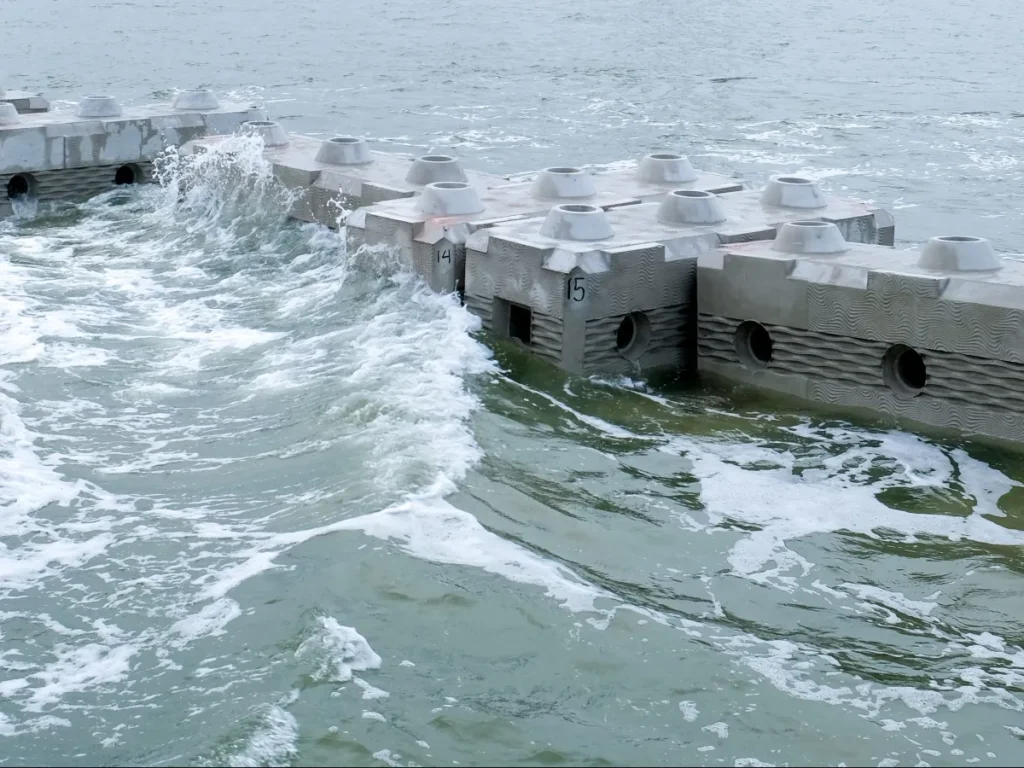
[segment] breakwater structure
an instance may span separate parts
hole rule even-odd
[[[131,142],[131,150],[106,152],[112,129],[87,133],[78,126],[110,108],[84,100],[74,118],[25,113],[0,124],[0,173],[10,195],[13,176],[103,167],[107,184],[118,163],[137,165],[136,181],[150,181],[151,173],[141,167],[166,147],[179,147],[182,158],[231,149],[229,133],[258,136],[273,176],[286,191],[289,216],[344,231],[348,250],[386,247],[438,292],[456,292],[492,335],[516,340],[536,355],[573,374],[638,375],[666,369],[704,374],[825,404],[1016,443],[1024,440],[1024,264],[999,258],[984,238],[940,235],[916,250],[896,250],[894,218],[880,207],[827,195],[810,179],[779,174],[757,191],[728,176],[697,171],[683,155],[663,151],[640,158],[633,168],[596,172],[570,165],[541,169],[523,178],[473,171],[449,154],[413,155],[373,151],[362,137],[338,136],[324,140],[291,134],[254,108],[215,108],[205,92],[186,92],[170,109],[146,108],[135,117],[155,133]],[[40,149],[15,155],[4,132],[36,125],[35,142],[53,125],[61,150]],[[13,192],[44,196],[38,180]],[[106,136],[82,146],[79,135]]]
[[[223,105],[210,90],[181,91],[171,104],[123,109],[115,96],[86,96],[79,101],[74,112],[52,112],[45,100],[26,94],[5,92],[5,100],[0,100],[0,216],[10,215],[19,197],[43,203],[86,199],[117,186],[153,181],[153,161],[169,147],[177,147],[193,139],[212,134],[231,134],[244,123],[266,117],[257,107],[233,104]]]

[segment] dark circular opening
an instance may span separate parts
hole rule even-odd
[[[31,185],[30,180],[25,174],[19,174],[12,177],[7,184],[7,197],[12,200],[28,196],[31,190]]]
[[[683,159],[681,155],[669,153],[658,153],[650,155],[651,158],[657,160],[678,160]]]
[[[803,221],[788,222],[791,226],[807,228],[819,228],[831,226],[831,222],[809,220]]]
[[[599,207],[590,205],[578,204],[564,204],[558,206],[558,209],[565,212],[576,213],[595,213],[601,210]]]
[[[274,122],[270,121],[247,121],[244,125],[255,127],[269,127],[274,125]]]
[[[633,312],[624,316],[616,331],[616,351],[626,359],[636,361],[646,352],[650,342],[650,323],[646,315],[641,312]]]
[[[468,189],[470,185],[464,182],[435,182],[428,185],[429,186],[436,189],[449,190],[455,190]]]
[[[787,184],[812,184],[811,180],[799,177],[792,177],[787,176],[783,177],[779,177],[776,181]]]
[[[670,193],[674,196],[682,198],[699,198],[701,199],[714,197],[713,193],[705,191],[695,190],[674,190]]]
[[[341,144],[352,144],[359,143],[360,139],[356,137],[334,137],[329,139],[330,143]]]
[[[734,342],[737,355],[742,363],[749,368],[754,369],[764,368],[773,358],[773,342],[770,334],[764,326],[754,321],[743,321],[736,329]]]
[[[454,160],[451,156],[441,155],[429,155],[419,158],[423,161],[428,162],[450,162]]]
[[[911,397],[919,393],[925,386],[927,379],[927,367],[921,355],[911,347],[900,344],[890,346],[883,356],[882,361],[882,374],[884,383],[897,394]]]
[[[937,238],[938,240],[946,242],[979,242],[982,238],[971,236],[942,236]]]
[[[125,165],[118,168],[115,174],[114,182],[116,186],[129,185],[134,185],[138,181],[136,169],[130,165]]]
[[[546,169],[547,173],[558,174],[578,174],[582,172],[581,169],[572,167],[554,167]]]

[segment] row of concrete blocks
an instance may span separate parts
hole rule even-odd
[[[340,137],[324,141],[287,135],[278,124],[259,125],[275,176],[293,192],[293,216],[335,227],[345,224],[349,251],[385,245],[437,290],[462,292],[466,305],[495,336],[517,339],[533,352],[569,372],[587,375],[630,375],[667,368],[705,373],[826,404],[903,418],[911,422],[1021,443],[1024,433],[1024,263],[997,257],[987,240],[973,237],[934,237],[920,250],[894,250],[894,219],[886,212],[858,202],[826,197],[812,180],[783,176],[772,179],[762,191],[749,191],[733,179],[695,171],[684,157],[665,153],[646,156],[635,170],[591,174],[577,168],[548,168],[525,182],[464,170],[454,158],[436,155],[417,158],[371,152],[360,138]],[[196,142],[208,150],[217,140]]]
[[[216,134],[233,134],[245,123],[262,120],[266,115],[256,107],[222,103],[208,90],[182,91],[171,104],[123,110],[114,96],[88,96],[82,99],[73,113],[52,112],[44,99],[26,94],[5,92],[0,100],[0,217],[11,214],[19,197],[46,202],[83,200],[119,185],[152,181],[153,161],[169,147],[178,147],[193,139]]]

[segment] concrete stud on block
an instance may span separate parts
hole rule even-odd
[[[2,99],[6,98],[7,94],[6,90],[4,87],[0,86],[0,99]]]
[[[13,125],[19,122],[19,114],[13,104],[9,103],[0,103],[0,126],[6,126]]]
[[[761,200],[764,205],[778,207],[809,209],[823,208],[828,205],[827,198],[815,181],[804,178],[791,176],[780,176],[771,178],[762,193]]]
[[[188,111],[210,111],[220,109],[220,103],[215,94],[210,89],[194,89],[181,91],[175,98],[173,104],[173,108],[177,110]]]
[[[272,121],[245,121],[241,127],[244,134],[258,136],[263,140],[265,147],[278,147],[285,146],[290,142],[286,131],[279,123]]]
[[[480,213],[484,210],[484,206],[475,189],[469,184],[465,182],[433,182],[426,185],[418,201],[420,210],[428,215],[449,217],[454,216],[464,216]]]
[[[119,117],[121,114],[121,107],[117,99],[111,96],[101,95],[103,96],[86,96],[78,103],[76,111],[76,116],[83,118],[106,118]]]
[[[726,213],[718,197],[712,193],[698,190],[674,190],[669,192],[659,206],[657,217],[663,224],[685,226],[715,224],[726,220]]]
[[[322,143],[315,157],[316,162],[333,165],[361,165],[373,162],[373,158],[367,142],[362,138],[347,136],[340,136],[328,139]]]
[[[555,239],[577,241],[596,241],[610,238],[614,234],[605,211],[597,206],[578,204],[563,204],[554,207],[548,214],[540,230],[541,235]]]
[[[835,223],[820,221],[797,221],[784,223],[778,231],[771,247],[776,251],[792,254],[812,254],[819,255],[843,253],[850,248]]]
[[[579,168],[571,167],[553,167],[542,170],[534,180],[530,188],[530,193],[534,198],[553,200],[562,200],[588,198],[596,195],[596,188],[591,174]]]
[[[641,182],[659,184],[690,183],[697,180],[698,175],[686,157],[682,155],[671,153],[658,153],[645,156],[638,165],[637,177]]]
[[[920,268],[950,272],[983,271],[997,270],[1002,268],[1000,261],[989,241],[983,238],[964,236],[941,236],[931,238],[922,249],[917,263]]]
[[[467,177],[460,164],[456,158],[446,155],[427,155],[416,158],[412,164],[406,176],[406,181],[410,184],[422,186],[435,182],[453,181],[466,182]]]

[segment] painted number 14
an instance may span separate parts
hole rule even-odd
[[[443,260],[451,263],[452,257],[452,251],[450,247],[445,249],[439,249],[435,251],[436,255],[436,260],[438,264]]]

